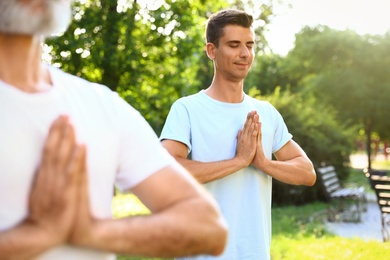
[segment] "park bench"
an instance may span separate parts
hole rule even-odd
[[[333,166],[327,166],[316,169],[319,177],[322,183],[326,198],[328,199],[327,212],[328,221],[332,222],[336,221],[355,222],[361,222],[361,215],[363,211],[366,211],[367,207],[367,201],[364,187],[353,184],[349,184],[345,186],[341,185],[341,183]]]
[[[390,178],[385,171],[371,170],[365,170],[366,176],[370,178],[371,187],[374,189],[376,196],[378,205],[381,212],[381,225],[383,242],[390,241]]]

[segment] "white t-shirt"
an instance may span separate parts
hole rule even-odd
[[[53,85],[49,91],[31,94],[23,92],[0,81],[0,231],[10,229],[22,221],[28,215],[28,198],[35,171],[40,161],[44,142],[51,124],[61,114],[68,114],[75,127],[77,139],[87,145],[90,201],[93,216],[97,218],[110,218],[114,184],[123,192],[130,189],[158,170],[174,162],[174,160],[161,145],[154,132],[141,115],[114,92],[104,86],[88,82],[82,79],[65,73],[57,69],[49,67]],[[51,250],[37,259],[112,259],[114,254],[98,252],[67,246],[63,246]]]
[[[238,131],[243,128],[248,113],[253,110],[257,110],[262,124],[262,142],[264,151],[267,158],[272,159],[272,153],[277,151],[292,138],[279,112],[268,102],[258,100],[245,95],[243,102],[239,103],[226,103],[215,100],[206,95],[204,91],[200,91],[199,93],[177,100],[172,106],[159,140],[168,139],[179,141],[187,145],[191,159],[203,162],[210,162],[231,159],[235,156]],[[264,260],[270,258],[271,229],[271,206],[272,178],[255,168],[250,166],[226,177],[204,184],[208,191],[212,193],[219,205],[222,213],[228,223],[229,231],[228,244],[222,256],[217,257],[207,256],[200,256],[192,259],[243,259]]]

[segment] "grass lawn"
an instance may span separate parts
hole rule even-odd
[[[372,164],[372,168],[375,169],[385,169],[390,170],[390,157],[389,155],[389,160],[373,161]]]
[[[299,206],[277,207],[272,209],[273,234],[271,252],[272,260],[286,259],[287,260],[315,260],[319,259],[328,260],[353,260],[365,260],[370,259],[381,260],[390,259],[390,243],[386,243],[375,241],[367,241],[356,238],[355,239],[338,237],[328,232],[320,221],[316,220],[310,221],[310,217],[326,209],[326,203],[314,203],[309,205]],[[113,207],[113,212],[116,217],[122,217],[141,214],[149,214],[149,211],[140,203],[136,197],[130,194],[124,195],[119,193],[114,200]],[[352,182],[357,184],[366,186],[366,190],[370,191],[367,179],[361,171],[352,169],[348,182]],[[136,257],[118,256],[119,260],[161,260],[164,258],[152,258]],[[388,165],[381,165],[381,169],[390,169],[390,164]]]
[[[351,259],[356,260],[365,260],[369,259],[382,260],[389,259],[390,253],[390,243],[386,243],[375,241],[366,241],[361,239],[355,238],[354,239],[338,237],[328,232],[322,223],[318,221],[309,222],[309,218],[315,213],[325,209],[327,204],[321,203],[312,204],[298,207],[284,207],[272,209],[273,227],[273,234],[271,254],[273,260],[285,259],[290,260],[306,259],[343,260]]]

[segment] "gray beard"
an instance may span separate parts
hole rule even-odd
[[[31,0],[30,3],[20,3],[20,0],[0,0],[0,32],[13,34],[32,35],[45,37],[54,34],[58,34],[64,32],[67,28],[71,20],[71,16],[70,1],[56,0]],[[39,3],[39,5],[44,7],[37,10],[33,10],[34,3]]]

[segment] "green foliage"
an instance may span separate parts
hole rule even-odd
[[[259,92],[267,96],[283,116],[294,138],[304,149],[317,167],[322,164],[330,164],[335,166],[342,180],[346,178],[348,174],[345,167],[349,161],[349,155],[353,147],[353,142],[362,126],[368,142],[375,131],[383,139],[390,138],[390,122],[387,118],[388,105],[390,101],[390,58],[387,54],[390,50],[390,32],[384,36],[361,36],[351,31],[337,31],[324,26],[318,26],[314,28],[306,27],[296,36],[295,48],[285,57],[280,57],[276,55],[265,55],[257,56],[251,72],[245,82],[247,88],[256,96]],[[321,197],[314,192],[320,189],[318,182],[314,188],[295,187],[275,181],[273,199],[275,203],[292,203],[297,204],[304,203],[309,198],[314,200]],[[372,147],[367,143],[365,147]]]
[[[280,237],[301,239],[310,238],[318,238],[322,237],[326,235],[331,235],[326,230],[323,224],[319,220],[310,221],[310,217],[315,215],[318,212],[323,211],[327,206],[323,203],[315,203],[303,206],[299,206],[299,211],[296,206],[272,207],[272,222],[277,224],[273,224],[272,231],[273,237]]]
[[[175,0],[155,1],[75,0],[73,12],[74,19],[64,36],[47,40],[52,58],[51,62],[68,72],[106,85],[116,91],[142,114],[151,125],[157,134],[159,134],[171,105],[179,97],[194,93],[210,84],[213,73],[212,63],[204,53],[204,27],[207,17],[215,11],[228,7],[252,10],[255,17],[258,47],[256,60],[251,72],[245,82],[247,90],[260,92],[270,97],[271,103],[277,107],[284,117],[296,141],[301,145],[316,164],[326,163],[335,165],[341,173],[350,151],[351,134],[345,132],[344,124],[361,125],[361,121],[375,125],[378,132],[382,136],[389,132],[388,121],[377,117],[371,121],[355,120],[358,116],[384,113],[387,102],[388,83],[387,77],[383,72],[390,59],[385,55],[390,49],[389,36],[363,38],[351,32],[339,33],[324,27],[315,29],[305,28],[297,38],[295,49],[286,58],[275,55],[264,55],[267,43],[262,35],[273,14],[273,1],[232,0],[228,1]],[[374,51],[367,52],[362,47],[376,46]],[[334,119],[336,113],[329,105],[335,108],[338,117],[342,119],[341,123]],[[278,87],[283,88],[283,93],[274,90]],[[382,56],[382,64],[375,64]],[[371,73],[370,77],[361,76],[365,73]],[[357,60],[354,55],[361,50]],[[375,105],[381,109],[370,110]],[[365,91],[356,91],[357,86]],[[360,104],[361,100],[368,102]]]
[[[290,131],[293,135],[293,139],[303,148],[316,167],[323,165],[333,165],[340,168],[346,165],[349,161],[349,156],[353,147],[352,141],[354,136],[354,130],[337,121],[337,115],[334,109],[328,105],[318,102],[316,98],[310,94],[294,93],[288,90],[282,92],[278,87],[272,94],[263,97],[276,107],[283,117]]]
[[[270,54],[256,56],[250,72],[245,80],[245,89],[250,90],[251,88],[255,88],[259,90],[264,95],[272,93],[279,86],[284,89],[288,88],[291,84],[290,78],[286,72],[285,63],[286,65],[285,58],[278,55]]]
[[[364,187],[366,192],[370,193],[374,193],[374,192],[371,188],[369,179],[365,175],[365,174],[362,169],[352,169],[354,168],[350,169],[350,173],[345,183],[346,186],[350,185],[350,184],[354,186],[362,186]]]
[[[313,28],[305,27],[296,37],[296,46],[287,56],[288,71],[297,83],[294,87],[299,89],[313,92],[320,101],[332,105],[338,112],[338,116],[340,120],[353,126],[363,126],[368,143],[373,132],[379,133],[382,138],[389,138],[390,122],[387,118],[388,105],[390,101],[390,75],[389,71],[390,61],[387,54],[390,50],[390,34],[383,36],[359,35],[351,31],[336,31],[324,26]],[[370,155],[370,149],[366,152]],[[367,143],[367,147],[371,146]]]
[[[332,165],[336,167],[341,179],[345,179],[349,175],[346,167],[349,162],[349,156],[353,148],[353,142],[354,133],[352,128],[348,128],[344,125],[336,120],[336,113],[331,107],[317,101],[316,98],[308,93],[304,95],[301,93],[293,93],[288,90],[281,92],[279,87],[272,94],[260,97],[255,94],[252,89],[251,94],[259,98],[267,100],[276,107],[283,117],[294,139],[305,151],[316,167],[323,165]],[[295,186],[282,183],[274,179],[273,192],[273,203],[277,205],[280,204],[301,204],[323,198],[319,182],[313,187]]]
[[[227,5],[221,1],[217,3],[202,3],[196,0],[190,1],[179,0],[175,1],[168,0],[164,2],[142,1],[93,0],[86,1],[74,0],[73,21],[66,33],[61,37],[47,40],[47,45],[51,47],[52,63],[71,73],[93,81],[101,83],[116,91],[129,103],[139,110],[158,133],[161,129],[171,104],[179,97],[195,92],[199,83],[196,77],[198,71],[201,66],[200,60],[202,56],[204,42],[203,37],[207,11],[213,12]]]
[[[140,111],[155,131],[159,134],[172,103],[180,97],[194,93],[210,84],[213,73],[212,63],[206,56],[204,52],[204,28],[206,20],[210,14],[224,8],[242,6],[246,8],[255,7],[255,18],[262,21],[256,28],[259,34],[260,47],[266,45],[265,39],[261,36],[272,12],[272,1],[267,4],[259,4],[255,1],[228,1],[180,0],[150,1],[86,0],[75,0],[73,12],[74,19],[68,30],[63,36],[46,40],[51,57],[51,63],[70,73],[105,85],[118,92],[127,102]]]

